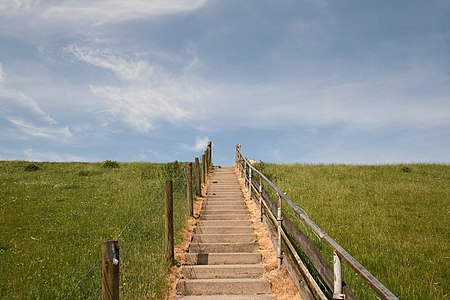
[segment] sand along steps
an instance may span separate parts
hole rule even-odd
[[[199,220],[186,255],[187,264],[182,269],[182,277],[177,284],[177,292],[181,299],[276,299],[270,294],[271,283],[263,278],[264,270],[262,259],[250,219],[250,215],[244,201],[243,195],[236,176],[232,167],[215,167],[207,191],[207,196],[204,201]]]
[[[272,296],[264,295],[245,295],[245,297],[237,295],[209,295],[205,296],[184,296],[183,299],[186,300],[244,300],[242,299],[249,300],[271,300],[276,299]]]

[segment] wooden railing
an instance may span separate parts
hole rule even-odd
[[[305,293],[304,297],[316,299],[358,299],[358,292],[353,290],[344,281],[348,278],[343,278],[343,266],[349,267],[370,292],[374,299],[399,299],[391,292],[376,278],[308,217],[305,212],[295,205],[291,199],[263,174],[254,167],[241,152],[240,145],[236,145],[236,163],[240,173],[244,180],[249,195],[260,207],[261,217],[272,235],[272,240],[276,248],[279,268],[285,263],[289,272],[296,280],[297,287]],[[332,249],[333,263],[329,262],[308,235],[306,231],[311,232],[320,242],[320,243]],[[304,228],[300,230],[298,225],[288,217],[287,210],[291,212],[290,216],[301,222]],[[270,194],[277,195],[275,201]],[[284,250],[289,251],[288,255],[284,254]]]

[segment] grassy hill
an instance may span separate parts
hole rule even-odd
[[[79,299],[98,291],[100,284],[100,266],[101,242],[105,239],[118,239],[121,247],[121,292],[124,299],[139,298],[161,299],[166,288],[167,265],[163,262],[164,250],[162,242],[163,180],[169,173],[175,174],[175,206],[176,226],[179,230],[184,223],[187,213],[183,180],[184,169],[181,164],[129,163],[36,163],[9,161],[0,164],[0,299],[53,299],[58,298]],[[258,167],[266,174],[320,226],[336,240],[401,299],[441,299],[449,297],[450,258],[450,166],[433,164],[368,166],[328,165],[285,165],[260,163]]]
[[[437,164],[390,165],[368,166],[333,165],[269,164],[259,163],[257,168],[265,174],[277,185],[324,230],[401,299],[442,299],[449,297],[450,287],[450,166]]]
[[[163,232],[164,225],[162,218],[164,208],[163,181],[169,171],[175,176],[175,210],[176,228],[180,230],[186,219],[186,197],[185,184],[180,182],[184,175],[184,166],[177,163],[166,164],[144,163],[118,163],[109,161],[102,163],[33,163],[18,161],[0,162],[0,266],[0,299],[81,299],[88,295],[98,293],[101,286],[101,241],[108,239],[118,239],[121,250],[121,291],[123,298],[147,298],[160,299],[166,290],[167,266],[164,261]]]

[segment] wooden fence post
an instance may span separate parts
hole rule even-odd
[[[199,159],[197,156],[195,159],[195,168],[196,186],[196,196],[200,196],[202,195],[201,186],[201,180],[200,175],[201,177],[200,170],[200,166]]]
[[[191,216],[193,216],[193,189],[192,170],[192,162],[188,162],[187,165],[187,195],[188,207],[190,215]]]
[[[205,174],[207,175],[209,172],[209,163],[208,159],[209,155],[208,152],[208,148],[206,148],[204,152],[205,158]]]
[[[263,199],[262,190],[263,192],[262,179],[263,178],[259,177],[259,190],[258,188],[259,194],[259,203],[260,213],[260,217],[261,223],[263,220],[263,205],[262,203]]]
[[[118,240],[112,240],[110,241],[103,241],[102,246],[102,300],[119,300],[119,255]]]
[[[333,257],[333,266],[334,276],[333,295],[333,299],[338,300],[340,300],[345,299],[345,295],[342,292],[342,285],[343,287],[342,280],[342,264],[341,259],[336,251],[337,250],[334,250]]]
[[[210,148],[207,148],[206,152],[205,155],[206,153],[207,169],[207,173],[211,172],[210,171],[211,162],[210,161],[210,152],[209,154]]]
[[[282,220],[283,222],[282,213],[282,199],[280,194],[278,192],[278,200],[277,217],[278,225],[277,223],[278,239],[277,251],[278,263],[278,270],[281,270],[282,260],[283,259],[282,254],[282,233],[281,235],[282,227]]]
[[[165,243],[166,249],[165,253],[167,261],[172,265],[174,264],[174,235],[173,212],[173,190],[172,188],[173,184],[171,180],[165,181]]]
[[[249,176],[248,189],[249,199],[252,200],[252,170],[250,164],[249,167]]]
[[[206,168],[207,170],[206,165],[206,156],[204,153],[202,156],[202,183],[204,184],[206,181]]]
[[[208,144],[207,148],[208,150],[208,157],[209,167],[213,167],[212,158],[212,141],[209,141]]]

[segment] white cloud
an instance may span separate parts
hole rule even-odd
[[[421,73],[411,69],[390,71],[375,78],[362,77],[358,78],[342,72],[328,79],[312,79],[296,78],[296,81],[288,81],[280,83],[249,85],[222,85],[215,94],[210,97],[214,103],[212,110],[208,112],[210,127],[218,129],[246,127],[259,128],[271,128],[275,126],[328,126],[334,124],[339,124],[347,127],[373,129],[394,126],[419,127],[448,126],[450,122],[450,90],[444,79],[440,85],[435,78],[446,78],[440,71],[430,68],[420,68],[426,74],[433,74],[432,80],[421,77]]]
[[[40,1],[30,0],[2,0],[0,3],[0,13],[1,11],[13,13],[18,13],[28,11]]]
[[[184,144],[183,147],[184,148],[188,150],[193,152],[197,152],[204,151],[210,140],[207,136],[197,136],[194,145],[188,145]]]
[[[5,81],[5,76],[2,66],[1,62],[0,64],[0,87],[2,87],[2,86]]]
[[[179,98],[171,99],[169,95],[163,90],[155,90],[142,87],[130,86],[132,87],[107,87],[91,86],[92,93],[105,100],[105,109],[114,116],[122,120],[133,128],[141,132],[146,132],[154,128],[156,121],[165,120],[175,123],[179,123],[192,117],[192,111],[183,104]]]
[[[27,161],[42,161],[63,162],[79,162],[96,161],[91,159],[86,158],[75,155],[58,153],[49,151],[39,151],[31,148],[21,151],[20,155],[22,155],[23,159]]]
[[[207,0],[193,0],[189,1],[181,0],[154,0],[150,1],[142,0],[135,0],[121,1],[111,0],[95,1],[85,0],[83,1],[66,1],[48,7],[43,11],[42,16],[51,22],[73,22],[79,24],[84,24],[89,23],[96,26],[108,23],[122,22],[128,20],[149,17],[153,17],[193,11],[203,6]]]
[[[110,113],[114,118],[122,121],[140,132],[147,132],[157,127],[157,122],[162,120],[178,125],[197,119],[202,119],[201,112],[205,110],[205,106],[200,104],[206,100],[206,96],[210,93],[208,85],[191,73],[191,68],[187,66],[181,74],[171,74],[163,66],[151,63],[147,60],[139,59],[139,55],[131,55],[132,58],[120,56],[107,49],[100,49],[85,46],[81,47],[73,45],[65,49],[80,61],[111,72],[122,81],[116,85],[101,86],[94,83],[89,84],[91,91],[98,97],[103,100],[103,111]]]
[[[44,138],[58,140],[63,140],[68,138],[72,136],[72,135],[68,126],[60,128],[48,127],[41,127],[33,124],[24,120],[12,118],[8,118],[9,121],[18,128],[26,135],[32,137],[40,138]]]
[[[88,36],[100,28],[131,20],[135,21],[141,19],[152,19],[195,11],[205,5],[208,0],[192,0],[188,1],[182,0],[129,0],[125,1],[109,0],[80,0],[76,1],[70,0],[0,0],[0,32],[8,35],[12,32],[24,39],[33,40],[37,43],[42,43],[42,37],[46,38],[55,34],[60,38],[62,34],[66,34],[70,38],[77,36]]]
[[[49,114],[44,111],[34,99],[28,96],[22,92],[12,88],[9,88],[6,83],[6,75],[0,63],[0,102],[7,107],[14,106],[18,104],[27,108],[31,110],[34,114],[38,115],[41,119],[50,124],[56,124],[56,122]]]
[[[80,47],[73,45],[66,47],[66,50],[75,56],[80,61],[111,71],[122,80],[138,80],[144,78],[148,78],[154,71],[154,67],[144,60],[133,61],[118,57],[107,50],[101,50],[90,47]]]
[[[56,124],[56,121],[52,118],[45,112],[41,108],[36,101],[31,98],[23,93],[19,91],[11,89],[0,89],[0,101],[4,102],[9,101],[14,101],[14,104],[20,104],[28,108],[43,119],[45,121],[50,124]]]

